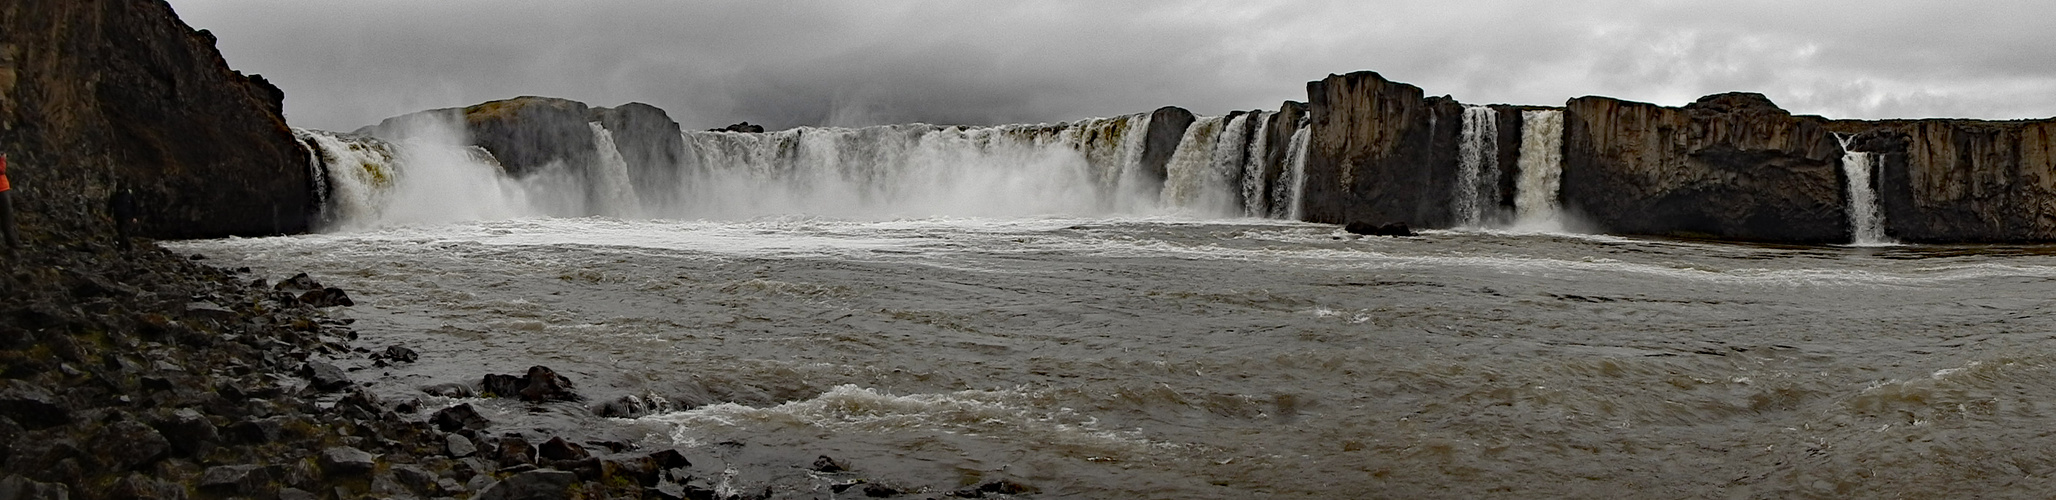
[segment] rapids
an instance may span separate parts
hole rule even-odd
[[[727,463],[739,488],[775,486],[784,498],[828,497],[828,481],[803,467],[822,453],[848,462],[872,480],[939,492],[1004,477],[1040,488],[1039,498],[1504,498],[1619,497],[1706,498],[2056,496],[2056,336],[2056,253],[2041,247],[1792,247],[1499,231],[1429,231],[1421,238],[1356,238],[1330,226],[1271,220],[1140,216],[842,218],[779,216],[734,220],[544,218],[396,225],[370,230],[286,237],[175,242],[172,247],[282,278],[299,269],[350,291],[359,304],[333,313],[353,319],[368,348],[402,343],[422,352],[422,362],[353,372],[387,399],[420,399],[428,409],[471,401],[500,423],[495,433],[540,427],[692,451],[694,462]],[[433,398],[415,388],[519,371],[538,363],[574,378],[595,402],[630,394],[669,402],[668,410],[633,419],[601,419],[572,404],[533,409],[507,400]]]

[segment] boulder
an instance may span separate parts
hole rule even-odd
[[[577,480],[575,473],[550,470],[535,470],[516,474],[482,490],[475,498],[479,500],[555,500],[572,498],[568,490]]]
[[[345,371],[335,365],[320,361],[308,361],[303,369],[303,375],[308,377],[313,387],[323,391],[335,391],[355,385]]]
[[[308,291],[297,296],[297,301],[315,307],[354,306],[354,301],[350,299],[346,292],[340,288],[329,287],[320,289]]]
[[[510,435],[500,438],[494,457],[500,467],[515,467],[525,465],[535,465],[537,457],[536,448],[525,439],[519,436]]]
[[[157,430],[168,442],[176,453],[185,456],[193,456],[203,453],[220,440],[219,431],[206,416],[191,408],[181,408],[155,421],[154,426]]]
[[[71,423],[73,419],[70,409],[57,397],[42,387],[23,380],[0,380],[0,417],[7,417],[29,429],[39,429]]]
[[[154,463],[168,454],[172,447],[171,443],[155,429],[143,423],[129,420],[124,420],[109,424],[102,428],[90,443],[98,458],[106,465],[115,470],[126,470],[142,468]]]
[[[525,401],[535,402],[550,401],[575,401],[583,399],[574,392],[572,381],[543,366],[533,366],[522,376],[487,374],[482,381],[482,391],[501,397],[517,397]]]
[[[554,437],[538,447],[538,453],[541,458],[552,461],[574,461],[586,459],[592,457],[581,445],[566,440],[561,437]]]
[[[202,491],[220,495],[235,495],[252,496],[260,494],[272,480],[266,467],[259,465],[224,465],[207,468],[202,475],[198,485]]]
[[[395,345],[390,346],[374,356],[374,357],[395,362],[399,362],[410,363],[418,361],[420,356],[417,352],[404,346]]]
[[[338,474],[359,474],[371,471],[376,465],[376,457],[368,452],[352,447],[333,447],[323,450],[319,456],[319,463],[326,473],[333,475]]]
[[[468,438],[460,434],[452,433],[446,435],[446,444],[445,448],[449,456],[453,458],[462,458],[470,456],[476,453],[477,449],[476,445]]]
[[[445,432],[455,432],[463,429],[482,430],[491,426],[492,422],[480,414],[470,403],[464,403],[437,411],[432,415],[431,420],[439,429]]]
[[[1563,207],[1605,233],[1696,236],[1727,239],[1810,243],[1848,242],[1850,233],[1839,171],[1840,148],[1820,117],[1793,116],[1759,94],[1733,93],[1708,96],[1680,109],[1600,97],[1582,97],[1569,101],[1564,112],[1564,158],[1561,195]]]

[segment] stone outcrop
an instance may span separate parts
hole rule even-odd
[[[1308,119],[1312,129],[1307,154],[1303,220],[1338,224],[1356,222],[1374,224],[1405,223],[1415,227],[1446,227],[1454,221],[1450,208],[1457,168],[1456,144],[1461,128],[1461,105],[1445,97],[1427,98],[1419,87],[1390,81],[1375,72],[1357,72],[1308,83]]]
[[[1887,237],[1910,242],[2011,242],[2056,240],[2056,119],[2007,121],[1935,120],[1836,121],[1828,125],[1833,131],[1851,136],[1850,150],[1874,154],[1875,179]]]
[[[1602,97],[1573,98],[1565,108],[1562,204],[1603,233],[1695,236],[1743,240],[1826,243],[1846,242],[1850,234],[1839,168],[1840,148],[1820,117],[1792,116],[1759,94],[1733,93],[1708,96],[1680,109]]]
[[[1167,177],[1167,166],[1183,137],[1187,128],[1196,121],[1196,117],[1189,111],[1181,108],[1167,106],[1153,111],[1149,117],[1143,143],[1140,168],[1147,179],[1154,182],[1154,186],[1145,187],[1146,192],[1156,192]]]
[[[683,138],[681,127],[662,109],[643,103],[629,103],[613,108],[591,108],[591,121],[598,122],[612,133],[616,148],[626,163],[630,179],[641,200],[666,205],[676,203],[681,192],[683,167],[691,160]]]
[[[1293,135],[1304,122],[1306,115],[1306,104],[1294,101],[1286,101],[1280,104],[1279,110],[1266,118],[1266,124],[1259,128],[1264,131],[1262,136],[1253,138],[1265,142],[1264,157],[1252,159],[1251,168],[1259,169],[1266,189],[1258,195],[1265,197],[1263,206],[1275,208],[1283,207],[1284,202],[1275,198],[1282,193],[1279,188],[1281,179],[1289,168],[1292,159],[1289,155]],[[1289,209],[1285,212],[1270,214],[1275,217],[1283,217],[1289,213]]]
[[[0,4],[0,153],[6,153],[22,228],[31,245],[71,239],[51,232],[84,231],[111,235],[106,209],[111,191],[118,185],[133,189],[140,234],[162,239],[304,232],[315,209],[306,151],[297,144],[281,116],[283,93],[261,77],[231,70],[215,48],[213,35],[184,25],[163,0],[110,1],[16,0]]]
[[[462,125],[461,131],[471,144],[489,151],[510,176],[523,177],[540,172],[554,164],[565,166],[581,173],[598,160],[593,133],[588,124],[593,110],[583,103],[566,99],[525,96],[511,99],[487,102],[463,108],[448,108],[423,111],[390,118],[355,132],[388,140],[396,140],[422,133],[432,127]]]

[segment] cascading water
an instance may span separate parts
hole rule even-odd
[[[1243,215],[1251,217],[1265,217],[1270,214],[1266,196],[1269,190],[1265,183],[1266,163],[1269,151],[1268,147],[1269,119],[1274,113],[1255,111],[1250,119],[1257,123],[1256,128],[1251,136],[1249,151],[1244,167],[1242,183]]]
[[[382,225],[534,216],[565,217],[587,216],[728,219],[789,215],[876,218],[951,216],[994,217],[1179,213],[1202,216],[1285,214],[1253,194],[1291,189],[1291,196],[1272,196],[1274,206],[1296,198],[1297,170],[1269,186],[1256,167],[1270,145],[1251,139],[1249,120],[1263,121],[1269,115],[1259,112],[1225,117],[1202,117],[1183,132],[1160,185],[1140,166],[1149,116],[1142,114],[1041,125],[967,126],[898,125],[857,128],[801,128],[769,133],[683,132],[686,156],[675,165],[630,165],[617,146],[617,136],[600,123],[590,123],[596,150],[589,165],[552,163],[519,178],[511,177],[483,150],[470,146],[461,123],[427,123],[420,130],[391,132],[394,141],[309,130],[296,131],[316,152],[310,162],[325,172],[324,205],[330,227],[374,227]],[[678,175],[649,177],[674,186],[641,185],[633,173],[669,167]],[[1303,144],[1287,157],[1302,158]]]
[[[1271,217],[1292,220],[1303,220],[1304,203],[1302,199],[1306,180],[1305,168],[1311,135],[1311,128],[1302,122],[1291,137],[1286,152],[1286,160],[1289,164],[1274,188],[1273,205],[1271,209]]]
[[[1852,234],[1852,245],[1863,246],[1889,245],[1896,242],[1886,236],[1882,212],[1873,181],[1874,155],[1868,152],[1852,151],[1849,148],[1852,137],[1838,136],[1838,141],[1844,151],[1841,164],[1846,184],[1849,217]]]
[[[1459,169],[1452,209],[1460,227],[1481,227],[1487,210],[1497,205],[1498,194],[1497,139],[1497,112],[1486,106],[1468,105],[1464,108],[1460,142]]]
[[[1217,168],[1215,151],[1224,122],[1223,117],[1203,117],[1189,125],[1166,166],[1166,177],[1160,199],[1166,207],[1187,209],[1203,214],[1218,215],[1226,211],[1221,207],[1228,201],[1221,191],[1227,184]]]
[[[1532,231],[1557,232],[1564,230],[1559,205],[1561,186],[1562,154],[1562,110],[1529,110],[1522,113],[1522,136],[1517,163],[1519,170],[1516,187],[1515,209],[1516,215],[1515,228]]]
[[[598,122],[592,122],[588,124],[593,131],[599,164],[595,173],[596,189],[591,190],[593,197],[600,202],[602,212],[623,217],[638,217],[642,211],[642,204],[629,177],[627,162],[621,155],[611,132]]]

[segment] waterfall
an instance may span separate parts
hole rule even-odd
[[[1249,153],[1246,158],[1242,183],[1243,215],[1250,217],[1266,217],[1269,213],[1266,197],[1269,191],[1265,183],[1267,165],[1270,121],[1269,117],[1273,114],[1257,110],[1250,119],[1256,121],[1257,125],[1250,137]]]
[[[1560,207],[1563,123],[1561,110],[1529,110],[1522,113],[1522,136],[1517,163],[1519,171],[1516,187],[1516,228],[1535,231],[1559,232],[1564,230]]]
[[[1208,217],[1289,213],[1277,206],[1263,206],[1265,189],[1280,189],[1302,177],[1296,173],[1267,187],[1260,168],[1266,145],[1249,134],[1268,114],[1256,112],[1227,117],[1201,117],[1180,137],[1159,183],[1140,166],[1149,117],[1147,113],[1052,124],[980,126],[891,125],[859,128],[807,127],[767,133],[683,131],[683,157],[674,165],[634,165],[619,149],[614,132],[600,123],[589,123],[596,154],[578,164],[552,163],[515,178],[469,139],[461,119],[423,120],[416,128],[381,132],[392,140],[300,129],[294,132],[310,149],[309,168],[320,170],[314,188],[322,190],[324,228],[351,228],[518,217],[576,217],[585,216],[730,219],[801,214],[857,218],[960,216],[991,217],[1181,213]],[[1303,129],[1291,157],[1303,157]],[[635,176],[664,168],[677,175]],[[641,177],[673,185],[642,185]]]
[[[1852,244],[1860,246],[1892,245],[1895,241],[1886,236],[1882,212],[1873,181],[1874,154],[1849,150],[1851,137],[1837,136],[1844,153],[1841,164],[1845,179],[1848,204],[1847,210],[1852,232]]]
[[[1452,208],[1460,227],[1478,227],[1482,225],[1485,211],[1497,204],[1498,176],[1496,111],[1486,106],[1466,105],[1462,117],[1459,168]]]
[[[1304,211],[1302,198],[1306,179],[1305,168],[1309,147],[1311,128],[1302,122],[1291,137],[1286,152],[1286,160],[1289,164],[1274,189],[1273,204],[1271,208],[1271,217],[1292,220],[1303,220]]]
[[[597,182],[590,191],[599,204],[599,212],[626,217],[640,216],[642,204],[629,177],[627,163],[619,152],[611,132],[597,121],[588,123],[594,135],[595,147],[599,160],[594,177]]]
[[[1166,166],[1166,180],[1159,200],[1165,207],[1183,209],[1211,215],[1223,212],[1219,207],[1225,200],[1216,189],[1225,185],[1216,167],[1215,150],[1223,124],[1223,117],[1201,117],[1187,128]]]

